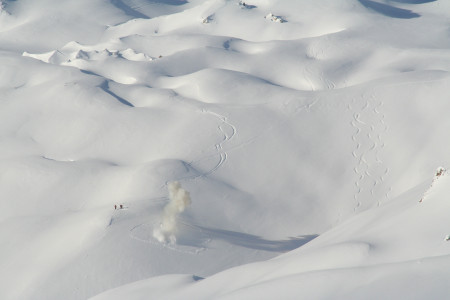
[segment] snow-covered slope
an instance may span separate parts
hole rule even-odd
[[[279,297],[289,299],[443,299],[450,291],[448,284],[450,260],[448,229],[450,223],[446,217],[450,204],[448,197],[450,190],[450,176],[445,173],[434,178],[432,186],[428,189],[426,197],[419,203],[427,184],[420,185],[393,200],[388,204],[359,214],[300,248],[268,261],[246,265],[228,270],[202,280],[190,275],[169,275],[136,282],[117,289],[106,292],[91,299],[122,299],[129,296],[133,299],[261,299],[271,299]]]
[[[0,22],[0,209],[0,255],[0,299],[85,299],[125,284],[133,283],[98,296],[105,299],[176,298],[213,298],[221,296],[241,298],[273,298],[275,291],[286,290],[286,298],[336,297],[394,298],[407,281],[412,281],[420,298],[433,287],[436,297],[447,291],[443,283],[448,273],[436,266],[448,264],[449,244],[444,241],[448,175],[441,177],[420,203],[437,166],[449,166],[447,133],[449,127],[450,41],[449,31],[450,1],[378,0],[243,1],[231,0],[68,0],[1,1]],[[176,243],[161,243],[152,234],[160,225],[168,201],[168,183],[176,181],[190,194],[191,205],[177,217]],[[427,278],[430,271],[434,274],[421,291],[411,277]],[[336,282],[324,289],[323,281]]]

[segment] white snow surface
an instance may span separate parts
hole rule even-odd
[[[446,299],[450,293],[450,217],[450,172],[450,158],[448,133],[450,126],[450,1],[444,0],[68,0],[0,0],[0,257],[0,299],[109,299]],[[167,220],[175,183],[183,202]],[[160,238],[154,232],[167,227]]]

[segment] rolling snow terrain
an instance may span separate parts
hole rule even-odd
[[[450,218],[450,170],[450,143],[448,136],[450,125],[450,1],[442,0],[157,0],[1,0],[0,5],[0,256],[0,299],[326,299],[446,299],[450,293]]]

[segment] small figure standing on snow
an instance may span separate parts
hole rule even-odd
[[[436,177],[439,177],[445,173],[445,169],[443,167],[439,167],[436,172]]]
[[[115,211],[117,209],[117,205],[115,203],[114,207]]]
[[[123,209],[123,206],[124,205],[120,204],[120,209]]]

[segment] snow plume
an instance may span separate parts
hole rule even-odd
[[[189,192],[188,192],[182,188],[180,182],[171,182],[168,184],[169,196],[170,201],[164,208],[162,219],[159,228],[154,228],[153,235],[159,242],[164,243],[170,242],[171,244],[176,242],[175,232],[176,234],[176,219],[178,215],[186,209],[191,203]]]

